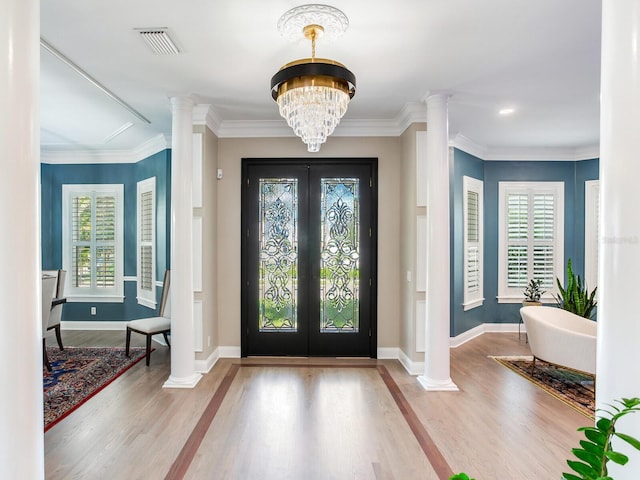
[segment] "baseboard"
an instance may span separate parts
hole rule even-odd
[[[196,372],[204,374],[208,373],[218,361],[220,357],[219,348],[217,348],[204,360],[195,360],[195,368]]]
[[[459,335],[454,337],[450,337],[450,348],[456,348],[469,341],[481,335],[486,332],[485,324],[481,324]]]
[[[377,350],[377,359],[398,359],[399,355],[400,349],[396,347],[378,347]]]
[[[512,323],[484,323],[465,332],[457,336],[450,338],[450,348],[456,348],[473,339],[485,333],[518,333],[518,326],[520,326],[520,332],[525,333],[524,324]]]
[[[215,350],[217,350],[220,358],[241,358],[241,348],[236,346],[220,346]]]
[[[490,333],[500,333],[504,332],[511,333],[517,333],[519,324],[520,326],[520,332],[526,332],[525,327],[523,323],[517,324],[519,323],[485,323],[485,332]]]
[[[410,359],[403,351],[399,349],[399,354],[398,359],[405,369],[410,375],[421,375],[424,371],[424,362],[415,362]]]
[[[61,321],[61,330],[117,330],[126,331],[126,321]]]

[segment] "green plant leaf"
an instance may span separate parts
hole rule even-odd
[[[579,477],[573,474],[569,473],[563,473],[563,476],[561,480],[584,480],[584,478],[583,476]]]
[[[594,468],[587,464],[580,462],[571,460],[567,460],[567,464],[569,465],[571,469],[587,478],[595,478],[601,472],[596,471]]]
[[[628,435],[616,432],[612,434],[623,440],[635,448],[635,449],[640,450],[640,441],[637,439]]]
[[[608,432],[612,425],[612,421],[610,419],[606,418],[602,417],[604,418],[600,418],[596,424],[596,426],[600,431],[604,432]]]
[[[593,427],[585,427],[581,429],[584,433],[587,438],[597,444],[604,447],[608,442],[608,436],[597,429]]]
[[[593,453],[580,449],[575,448],[571,451],[577,458],[585,462],[591,466],[595,471],[600,472],[602,471],[602,464],[601,455],[597,455]]]
[[[625,455],[621,453],[613,451],[607,451],[606,453],[605,451],[605,456],[610,460],[620,465],[625,465],[629,460],[628,456]]]
[[[582,440],[581,439],[580,444],[584,450],[592,453],[599,456],[600,457],[602,457],[604,450],[602,447],[592,442],[586,440]]]

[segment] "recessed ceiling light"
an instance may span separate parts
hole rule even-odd
[[[514,108],[508,107],[509,108],[504,108],[500,109],[498,113],[503,116],[512,114],[515,110]]]

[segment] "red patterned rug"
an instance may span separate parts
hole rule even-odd
[[[80,406],[135,364],[144,358],[146,349],[139,347],[131,348],[130,357],[126,358],[124,348],[106,347],[102,348],[86,347],[68,347],[62,352],[56,347],[48,347],[47,351],[52,371],[43,370],[44,402],[44,428],[45,432]]]
[[[585,416],[593,420],[595,409],[595,393],[593,377],[537,360],[533,376],[531,374],[532,357],[491,357],[499,363],[514,371]]]

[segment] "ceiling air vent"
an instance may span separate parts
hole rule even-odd
[[[158,55],[173,55],[181,52],[169,34],[168,29],[163,27],[164,28],[141,28],[135,29],[139,34],[141,38],[145,41],[154,53]]]

